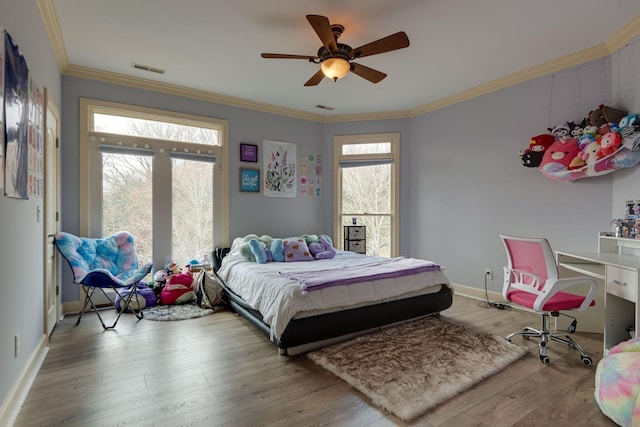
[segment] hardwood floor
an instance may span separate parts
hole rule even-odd
[[[86,314],[79,326],[75,326],[76,316],[68,316],[53,331],[50,350],[17,419],[16,426],[100,426],[123,425],[146,426],[201,426],[224,425],[238,426],[283,425],[397,426],[406,424],[395,417],[371,405],[366,397],[301,355],[292,357],[278,355],[275,346],[245,320],[229,311],[224,310],[206,317],[176,322],[135,321],[134,316],[123,316],[116,330],[103,332],[94,313]],[[545,366],[538,359],[536,342],[517,338],[513,341],[530,349],[530,354],[493,376],[427,413],[410,424],[422,426],[536,426],[543,425],[616,426],[598,410],[593,398],[595,365],[602,357],[602,335],[576,332],[575,338],[593,357],[594,367],[583,367],[577,352],[559,344],[550,345],[551,364]],[[484,307],[476,300],[456,295],[453,306],[442,313],[443,317],[480,330],[505,335],[526,325],[538,327],[540,316],[512,309],[500,310]]]

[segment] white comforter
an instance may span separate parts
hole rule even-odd
[[[317,270],[325,270],[331,267],[339,268],[370,262],[371,257],[356,254],[351,252],[338,251],[334,259],[299,262],[275,262],[260,264],[251,261],[232,251],[223,261],[218,274],[230,289],[245,300],[251,307],[261,313],[265,322],[270,325],[272,337],[280,337],[291,319],[303,317],[397,299],[438,292],[442,285],[451,287],[448,277],[440,270],[423,272],[413,275],[330,287],[303,293],[299,282],[281,277],[280,272],[293,272]]]

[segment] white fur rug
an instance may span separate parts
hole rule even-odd
[[[183,305],[158,305],[144,309],[143,312],[143,319],[158,321],[169,321],[182,320],[196,318],[212,314],[215,312],[214,309],[209,309],[201,308],[193,304],[185,304]]]
[[[524,355],[528,351],[498,336],[476,332],[462,326],[451,323],[435,317],[430,317],[382,330],[309,353],[307,357],[347,382],[370,398],[373,404],[390,412],[405,421],[409,421],[448,399],[471,387],[487,377],[496,373]]]

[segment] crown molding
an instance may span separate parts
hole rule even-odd
[[[421,106],[410,111],[413,117],[437,110],[486,94],[536,78],[556,72],[578,65],[610,55],[610,52],[604,43],[599,45],[576,52],[521,71],[510,74],[503,77],[438,100]]]
[[[323,115],[304,112],[302,111],[244,99],[186,87],[178,85],[121,74],[87,67],[78,66],[71,64],[63,72],[63,74],[70,76],[100,81],[178,96],[185,97],[242,108],[260,111],[307,120],[322,122],[324,119]]]
[[[635,38],[640,35],[640,16],[638,16],[618,31],[611,37],[605,43],[608,49],[612,53],[614,53],[626,46],[630,42]]]
[[[345,114],[337,115],[327,115],[323,117],[323,123],[343,122],[362,121],[379,120],[402,119],[412,118],[411,110],[398,110],[400,111],[395,111],[372,113]]]
[[[46,30],[53,50],[58,63],[59,70],[64,71],[69,66],[69,62],[64,41],[57,16],[57,14],[53,0],[37,0],[38,7],[40,11],[43,21]]]

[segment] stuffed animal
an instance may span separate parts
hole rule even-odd
[[[265,243],[254,238],[252,238],[248,243],[257,263],[262,264],[273,261],[271,253],[271,248],[267,247]]]
[[[601,158],[613,153],[620,147],[621,143],[621,139],[620,135],[615,131],[611,131],[602,136],[598,141],[600,145],[600,149],[596,153],[596,157]]]
[[[626,128],[629,126],[632,126],[638,122],[638,115],[634,113],[633,113],[626,116],[619,121],[618,126],[618,131],[621,132]]]
[[[250,240],[254,239],[260,242],[264,243],[265,247],[269,247],[270,248],[273,241],[272,237],[267,235],[259,236],[255,234],[248,234],[243,238],[244,242],[239,247],[239,251],[242,256],[250,260],[255,262],[256,260],[255,256],[252,251],[251,247],[249,244]]]
[[[597,134],[598,135],[599,126],[595,125],[588,125],[584,127],[583,132],[583,136],[586,135],[593,135],[595,138]]]
[[[152,287],[153,291],[157,294],[159,294],[164,286],[166,282],[168,275],[167,271],[163,269],[161,270],[156,271],[153,277],[154,281]]]
[[[586,126],[588,125],[588,119],[584,118],[579,124],[575,124],[573,128],[571,130],[571,135],[573,138],[580,139],[580,137],[584,134]],[[569,123],[573,124],[573,121]]]
[[[544,152],[548,147],[552,145],[555,139],[553,135],[549,134],[541,134],[531,138],[529,148],[522,152],[520,156],[522,161],[522,164],[527,167],[538,167],[541,163]]]
[[[557,139],[563,139],[568,138],[571,134],[571,130],[570,126],[568,122],[565,122],[548,129],[553,136]]]
[[[283,239],[277,238],[273,240],[270,249],[271,254],[273,262],[285,262],[284,251],[284,243]]]
[[[620,120],[628,114],[621,110],[601,104],[596,110],[590,111],[588,116],[590,124],[600,127],[608,123],[617,125]]]
[[[545,151],[540,167],[544,172],[552,174],[558,172],[569,170],[572,161],[577,157],[580,152],[577,140],[570,138],[572,139],[561,140],[563,139],[557,140]]]
[[[636,151],[640,149],[640,117],[636,114],[630,114],[625,117],[619,122],[618,129],[623,140],[623,145],[628,149]]]
[[[136,286],[122,291],[116,296],[115,305],[118,311],[122,311],[124,308],[124,303],[130,294],[135,291],[136,295],[133,295],[125,312],[132,312],[132,309],[136,311],[142,310],[142,309],[156,305],[158,297],[152,288],[148,286],[145,282],[141,281]]]
[[[542,160],[544,153],[542,152],[537,152],[531,151],[527,149],[523,152],[520,153],[521,163],[522,161],[523,166],[528,167],[538,167]]]
[[[167,275],[177,274],[181,272],[181,270],[178,264],[175,260],[172,260],[165,264],[165,271],[169,274]]]
[[[583,148],[581,153],[579,154],[580,158],[584,161],[587,166],[596,162],[598,158],[596,154],[600,147],[600,142],[593,140]]]
[[[617,126],[620,121],[626,116],[628,112],[604,105],[602,106],[602,112],[603,116],[607,123],[612,124]]]
[[[164,305],[183,304],[196,300],[195,283],[196,279],[190,271],[187,272],[170,275],[168,277],[165,285],[160,293],[159,297],[160,303]]]
[[[640,123],[634,123],[625,126],[621,132],[621,136],[623,139],[623,145],[628,149],[634,151],[640,151]]]
[[[578,143],[580,150],[584,151],[585,147],[589,145],[591,143],[596,141],[596,137],[590,133],[586,133],[581,136],[578,142]]]
[[[331,259],[335,257],[337,251],[333,247],[324,236],[320,236],[320,242],[314,242],[308,245],[311,254],[315,260],[327,259]]]

